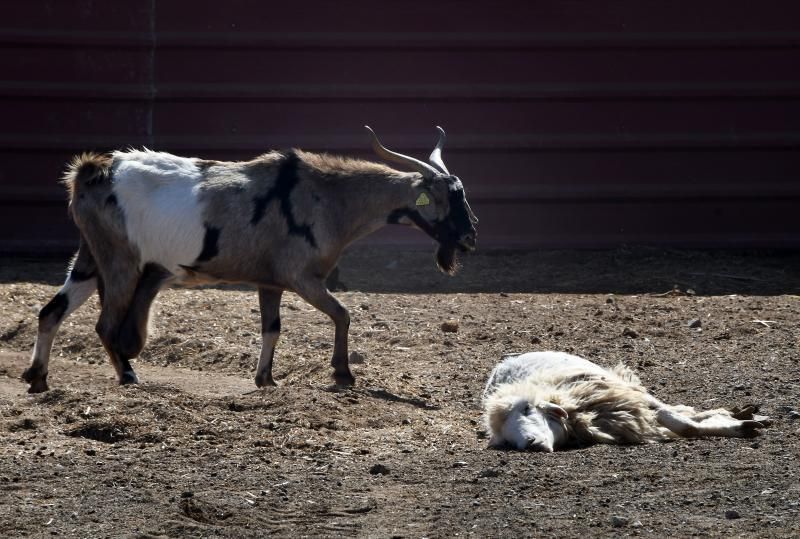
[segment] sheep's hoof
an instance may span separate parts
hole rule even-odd
[[[127,385],[138,384],[139,382],[138,378],[134,371],[130,370],[122,373],[119,382],[120,385]]]
[[[258,388],[273,387],[277,387],[277,383],[274,380],[271,374],[265,373],[264,374],[255,376],[255,383]]]
[[[354,385],[355,379],[350,372],[343,372],[345,373],[338,372],[334,372],[333,377],[334,383],[338,386],[345,387],[349,387]]]
[[[39,367],[29,367],[23,372],[22,377],[23,380],[31,384],[27,392],[32,394],[44,392],[49,390],[47,383],[47,374],[46,372],[42,374]]]

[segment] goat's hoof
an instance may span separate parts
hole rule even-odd
[[[260,375],[255,377],[255,383],[258,388],[273,387],[277,387],[277,383],[274,380],[271,375]]]
[[[355,382],[355,379],[350,372],[340,373],[334,371],[333,378],[334,382],[337,386],[348,387],[353,386]]]
[[[138,384],[139,382],[138,378],[134,371],[130,370],[131,371],[124,371],[120,377],[119,384],[122,385],[127,385]]]
[[[29,382],[30,386],[27,393],[41,393],[49,390],[47,383],[47,372],[42,373],[40,367],[28,367],[23,373],[21,377],[23,381]]]
[[[29,394],[33,394],[45,392],[49,390],[49,388],[45,378],[41,378],[31,382],[29,387],[27,391]]]

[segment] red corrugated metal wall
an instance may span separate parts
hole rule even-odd
[[[450,134],[444,157],[450,169],[462,177],[480,221],[480,246],[603,247],[632,243],[691,246],[799,246],[800,222],[795,216],[800,198],[800,9],[792,2],[531,1],[527,2],[246,2],[42,0],[4,3],[0,39],[0,250],[50,252],[75,247],[75,231],[66,216],[63,191],[56,181],[70,155],[85,149],[105,150],[140,145],[181,154],[228,159],[249,158],[270,148],[298,147],[370,157],[362,124],[375,126],[387,146],[425,156],[435,139],[433,125],[444,125]],[[391,226],[371,241],[424,242],[425,237]]]

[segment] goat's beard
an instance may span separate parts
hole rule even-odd
[[[452,242],[447,242],[443,243],[440,243],[436,253],[436,259],[437,265],[442,272],[450,275],[454,275],[460,267],[457,257],[457,245]]]

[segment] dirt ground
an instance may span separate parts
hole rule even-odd
[[[56,291],[63,277],[64,261],[0,258],[0,536],[155,537],[360,536],[364,537],[683,536],[798,537],[800,530],[800,253],[679,251],[637,249],[597,252],[480,252],[463,260],[463,271],[453,278],[437,274],[431,252],[362,249],[346,254],[338,276],[348,291],[336,292],[352,313],[350,344],[361,359],[353,365],[356,387],[338,391],[329,382],[333,329],[331,322],[291,293],[284,296],[275,371],[280,388],[256,391],[252,380],[260,343],[256,293],[240,288],[164,291],[159,298],[149,344],[135,365],[142,384],[119,388],[93,329],[99,309],[93,299],[65,322],[54,347],[47,393],[28,397],[20,378],[35,337],[36,313]],[[504,352],[564,349],[610,366],[621,360],[636,369],[647,386],[663,400],[704,408],[758,403],[775,422],[756,440],[687,440],[642,446],[598,446],[552,454],[487,450],[479,398],[487,374]],[[457,321],[457,333],[441,330],[445,321]]]

